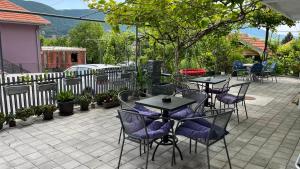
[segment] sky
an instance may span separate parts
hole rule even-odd
[[[27,0],[30,1],[34,1],[42,3],[50,6],[56,9],[88,9],[88,7],[87,3],[82,0]]]
[[[27,0],[30,1],[34,1],[46,4],[56,9],[88,9],[88,7],[87,3],[82,0]],[[277,28],[278,32],[278,34],[281,34],[285,35],[290,31],[296,36],[298,36],[300,32],[300,23],[297,23],[297,25],[291,28],[290,28],[287,26],[280,26]],[[123,1],[121,0],[116,0],[119,1]]]

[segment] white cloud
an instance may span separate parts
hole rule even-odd
[[[278,34],[286,35],[289,31],[290,32],[295,36],[299,36],[300,30],[300,22],[297,22],[295,26],[291,27],[289,27],[286,25],[282,25],[278,27],[277,28]]]

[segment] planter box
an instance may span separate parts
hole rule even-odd
[[[49,82],[45,82],[37,83],[37,90],[39,91],[43,91],[56,90],[57,88],[57,83],[53,81]]]
[[[122,73],[121,75],[121,79],[130,79],[131,77],[131,73]]]
[[[116,107],[120,105],[119,102],[109,102],[105,103],[103,102],[102,104],[104,108],[107,108],[105,109]]]
[[[11,85],[9,86],[5,86],[4,89],[7,95],[11,95],[20,94],[28,93],[29,91],[29,85]]]
[[[71,78],[69,79],[65,79],[66,85],[76,85],[81,83],[81,78]]]
[[[108,82],[108,75],[98,75],[97,74],[96,79],[97,84],[105,83]]]

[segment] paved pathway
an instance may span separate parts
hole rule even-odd
[[[81,112],[76,112],[73,116],[67,117],[62,117],[56,116],[54,121],[45,122],[38,118],[33,119],[34,124],[26,126],[17,125],[19,127],[12,129],[6,128],[0,132],[0,169],[12,168],[21,169],[29,169],[34,168],[47,169],[74,168],[83,169],[87,168],[108,169],[115,168],[117,165],[120,147],[117,143],[120,126],[118,119],[115,118],[116,113],[116,109],[105,110],[100,108],[85,113]],[[233,168],[240,168],[253,169],[270,168],[274,169],[295,168],[294,164],[297,157],[300,153],[300,111],[297,106],[291,103],[296,94],[300,91],[300,81],[295,79],[285,78],[280,78],[278,84],[268,81],[263,84],[257,83],[252,83],[249,92],[249,96],[257,98],[256,101],[248,101],[247,107],[248,109],[249,119],[245,120],[245,115],[241,106],[240,118],[242,121],[238,125],[235,113],[228,127],[230,133],[226,138],[228,142],[230,155]],[[178,168],[182,169],[207,168],[206,163],[206,155],[204,147],[199,145],[197,154],[188,154],[188,140],[180,136],[180,140],[179,147],[183,150],[184,160],[181,162],[177,155],[177,165],[171,168],[171,151],[170,147],[160,147],[157,152],[156,161],[149,161],[149,169],[155,169]],[[139,156],[139,146],[133,143],[128,142],[125,146],[125,153],[123,156],[123,164],[121,168],[128,169],[140,168],[144,166],[145,155]],[[229,168],[227,162],[223,144],[220,142],[210,148],[211,162],[212,168]]]

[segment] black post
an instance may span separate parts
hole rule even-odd
[[[136,46],[135,57],[135,64],[136,78],[135,87],[137,91],[138,85],[137,87],[138,83],[137,85],[137,80],[139,75],[138,74],[138,60],[139,50],[138,43],[139,45],[138,31],[138,27],[136,24],[136,44],[135,48]]]
[[[5,77],[4,76],[4,62],[2,50],[2,42],[1,31],[0,34],[0,54],[1,68],[1,75],[3,82],[4,80]]]
[[[265,45],[263,53],[263,60],[266,61],[268,56],[268,46],[269,32],[269,28],[267,25],[266,29],[265,40]]]

